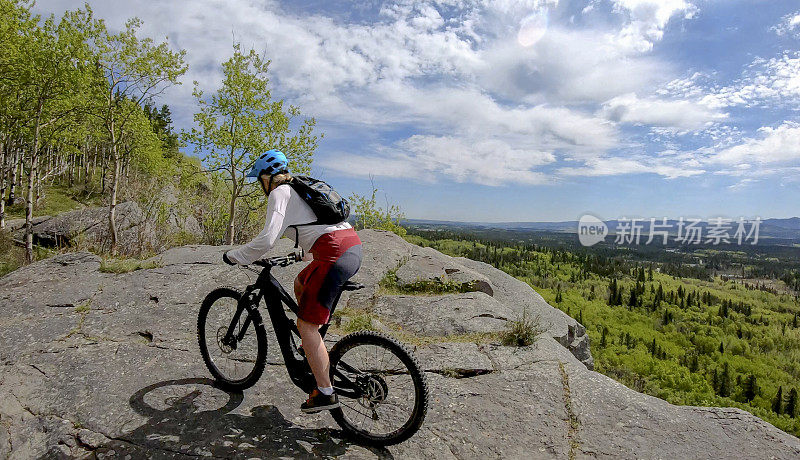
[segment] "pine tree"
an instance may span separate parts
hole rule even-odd
[[[723,366],[723,371],[721,375],[719,385],[719,396],[726,397],[730,396],[731,391],[731,379],[729,369],[729,365],[726,361]]]
[[[717,369],[716,368],[713,370],[712,381],[712,387],[716,395],[717,393],[718,395],[719,385],[719,378]]]
[[[609,292],[610,292],[608,300],[608,305],[612,306],[616,305],[615,304],[617,293],[617,283],[616,278],[612,279],[609,285]]]
[[[745,384],[744,391],[744,397],[747,402],[751,402],[758,394],[758,390],[756,378],[754,374],[750,374]]]
[[[779,386],[778,391],[773,401],[772,406],[772,411],[778,414],[782,414],[783,407],[783,403],[782,386]]]
[[[796,418],[798,415],[798,392],[796,388],[793,388],[789,394],[789,398],[785,407],[784,413],[788,415],[793,418]]]
[[[636,307],[638,303],[637,297],[635,289],[632,289],[628,300],[628,306],[632,307]]]
[[[721,342],[719,348],[719,352],[722,354],[724,354],[724,344],[725,343]]]
[[[607,344],[607,339],[608,329],[607,327],[603,327],[601,335],[600,348],[605,348]]]

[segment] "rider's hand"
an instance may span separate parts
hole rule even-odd
[[[222,258],[223,260],[226,264],[231,265],[235,265],[237,264],[227,257],[227,252],[224,252]]]

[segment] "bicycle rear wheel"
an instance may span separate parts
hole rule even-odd
[[[333,385],[338,394],[341,407],[330,412],[332,416],[345,432],[368,444],[383,446],[396,444],[410,438],[422,425],[427,411],[428,401],[427,381],[413,354],[393,338],[373,331],[359,331],[346,336],[334,345],[330,353],[330,362]]]
[[[224,338],[235,316],[242,293],[232,288],[223,287],[210,292],[203,301],[198,317],[198,340],[201,353],[207,368],[222,388],[227,390],[240,391],[252,386],[258,381],[266,365],[267,349],[267,334],[258,312],[245,309],[240,316],[234,328],[235,341],[226,343]]]

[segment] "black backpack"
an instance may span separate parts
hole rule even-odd
[[[295,248],[298,244],[297,226],[312,225],[333,225],[338,224],[344,221],[349,217],[350,207],[349,203],[334,190],[330,185],[323,181],[306,176],[294,176],[289,184],[298,194],[311,208],[317,218],[315,222],[305,224],[293,225],[296,231]]]

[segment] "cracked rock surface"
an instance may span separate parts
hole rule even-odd
[[[172,249],[155,258],[161,267],[122,274],[100,273],[100,258],[88,253],[63,254],[25,267],[0,280],[0,458],[320,458],[787,458],[800,458],[800,441],[746,412],[728,408],[679,407],[639,393],[589,369],[591,357],[583,327],[547,303],[527,285],[487,265],[418,248],[387,232],[361,231],[366,260],[356,279],[368,288],[344,295],[339,305],[367,311],[389,324],[403,326],[403,333],[426,337],[414,350],[428,376],[431,394],[429,413],[421,430],[410,441],[384,450],[359,446],[344,438],[328,414],[303,415],[298,408],[305,397],[289,380],[271,331],[268,364],[258,384],[241,394],[230,394],[214,388],[200,357],[196,341],[196,317],[202,297],[220,285],[246,286],[255,274],[220,263],[226,247],[192,246]],[[458,282],[480,281],[482,288],[475,292],[430,296],[382,295],[378,284],[388,272],[416,260],[402,272],[406,280],[416,280],[410,268],[422,267],[419,279],[453,275]],[[467,340],[462,333],[500,330],[525,308],[538,316],[546,332],[530,347],[510,347]],[[301,263],[273,272],[286,287],[305,264]],[[282,239],[272,256],[290,252],[291,244]]]

